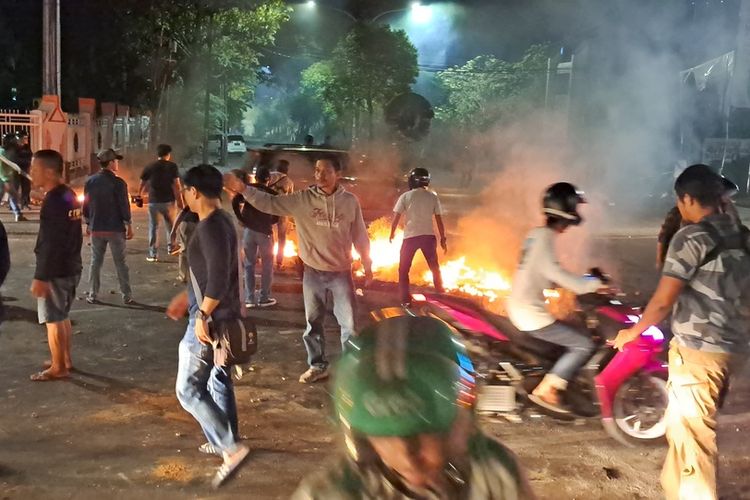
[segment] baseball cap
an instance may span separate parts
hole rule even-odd
[[[112,148],[101,151],[97,156],[98,161],[103,162],[108,162],[116,159],[118,160],[122,160],[124,156],[117,154]]]

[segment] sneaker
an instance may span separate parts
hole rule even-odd
[[[223,453],[218,448],[207,442],[197,448],[199,452],[204,454],[213,455],[221,457]]]
[[[237,451],[230,455],[224,455],[224,462],[217,471],[211,483],[213,488],[216,489],[223,485],[227,480],[231,478],[248,457],[250,451],[248,447],[243,445],[239,445]]]
[[[182,248],[180,245],[176,245],[167,250],[170,256],[174,256],[178,255],[182,252]]]
[[[88,304],[96,304],[97,302],[97,301],[96,297],[90,294],[87,294],[85,299]]]
[[[246,302],[245,305],[245,307],[249,309],[257,307],[255,303],[251,302]]]
[[[131,305],[135,303],[134,299],[131,297],[127,297],[123,298],[123,303],[126,305]]]
[[[159,259],[155,256],[147,256],[146,258],[147,262],[157,262],[158,260]]]
[[[307,371],[300,376],[299,382],[305,384],[313,383],[328,378],[329,374],[328,367],[324,368],[316,367],[310,367]]]
[[[15,222],[25,222],[29,220],[24,216],[25,215],[20,214],[19,214],[15,216]]]
[[[258,307],[269,307],[275,305],[277,302],[277,300],[273,298],[265,298],[267,299],[263,299],[258,303]]]

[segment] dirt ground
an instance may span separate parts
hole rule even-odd
[[[236,388],[241,434],[252,450],[251,458],[235,480],[217,493],[207,485],[219,462],[196,451],[203,440],[199,427],[180,407],[174,395],[177,347],[186,323],[166,320],[163,307],[184,286],[175,282],[175,258],[149,265],[145,260],[145,211],[136,212],[136,239],[129,244],[128,254],[136,306],[122,306],[110,260],[105,264],[102,297],[106,304],[92,306],[79,299],[74,306],[73,356],[78,371],[66,382],[31,383],[28,378],[48,356],[44,329],[36,323],[35,303],[27,292],[34,268],[33,247],[39,213],[31,213],[31,222],[14,224],[6,212],[0,215],[9,232],[13,266],[3,290],[9,318],[0,328],[0,499],[234,498],[288,498],[304,475],[323,468],[341,448],[331,416],[327,385],[301,386],[296,380],[306,366],[301,337],[304,316],[299,281],[290,273],[277,277],[273,291],[280,305],[255,313],[260,330],[260,352]],[[658,476],[665,446],[627,448],[609,439],[595,419],[563,424],[544,419],[528,419],[521,424],[484,420],[481,424],[518,454],[540,499],[659,499]],[[749,452],[750,412],[747,377],[739,377],[719,425],[723,499],[750,498],[750,456]],[[625,287],[649,292],[656,281],[651,270],[653,239],[620,234],[597,242],[617,265]],[[394,295],[380,291],[367,291],[361,302],[361,313],[397,302]],[[331,353],[338,353],[338,334],[332,317],[329,322],[328,345]],[[89,248],[84,248],[84,266],[89,262]],[[85,290],[86,272],[78,294]]]

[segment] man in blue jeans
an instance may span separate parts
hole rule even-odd
[[[274,306],[277,301],[270,296],[271,287],[273,276],[273,225],[278,222],[279,217],[261,212],[245,201],[242,195],[237,194],[232,201],[232,207],[239,221],[244,228],[243,235],[245,282],[245,304],[246,308]],[[270,170],[266,167],[258,167],[255,174],[256,182],[252,186],[271,195],[277,194],[268,187],[271,177]],[[261,275],[261,288],[259,298],[256,302],[256,291],[255,269],[258,256],[260,256],[262,270]],[[245,173],[241,170],[236,170],[232,172],[244,181]]]
[[[89,276],[90,290],[85,301],[91,304],[96,303],[100,285],[100,275],[107,246],[110,247],[124,304],[133,303],[125,252],[126,240],[133,239],[133,233],[130,206],[127,185],[124,180],[116,176],[115,172],[119,169],[119,162],[123,157],[110,148],[99,153],[98,158],[101,168],[99,172],[88,179],[84,187],[83,219],[86,225],[86,234],[91,237],[92,257]]]
[[[361,257],[365,272],[366,285],[372,278],[369,239],[359,203],[356,197],[339,185],[342,168],[336,156],[322,158],[316,162],[314,173],[316,184],[310,188],[283,196],[274,196],[245,184],[230,173],[225,176],[225,185],[229,191],[242,194],[248,203],[263,212],[280,216],[290,216],[296,219],[300,257],[304,264],[303,295],[307,325],[303,338],[307,352],[309,369],[299,377],[300,383],[310,383],[325,379],[329,376],[328,363],[325,354],[324,321],[326,314],[327,292],[331,292],[333,300],[333,312],[341,330],[342,346],[354,332],[354,317],[355,295],[351,271],[352,260],[351,249],[353,245]]]
[[[178,321],[189,311],[189,324],[179,347],[179,361],[175,392],[180,403],[195,419],[201,427],[207,440],[198,450],[203,453],[220,456],[225,460],[215,474],[212,484],[215,488],[223,484],[247,458],[250,449],[239,442],[237,408],[230,368],[214,364],[212,341],[209,326],[211,320],[229,320],[241,317],[239,286],[237,236],[231,216],[221,208],[222,175],[214,166],[200,165],[189,170],[184,179],[185,202],[200,219],[188,246],[188,263],[193,276],[186,290],[173,299],[166,312],[169,317]],[[203,299],[198,301],[198,293]],[[198,290],[193,289],[194,282]]]
[[[164,220],[167,243],[167,252],[171,254],[175,245],[171,237],[171,231],[175,217],[175,204],[181,205],[179,173],[177,165],[171,161],[172,155],[171,145],[161,144],[157,148],[158,160],[145,167],[141,175],[141,183],[138,192],[142,197],[148,187],[149,240],[149,246],[147,261],[155,263],[158,259],[158,240],[157,235],[160,215]]]

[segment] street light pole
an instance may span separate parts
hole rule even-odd
[[[61,91],[60,74],[60,4],[59,0],[44,0],[43,7],[43,94],[48,95],[60,95]]]

